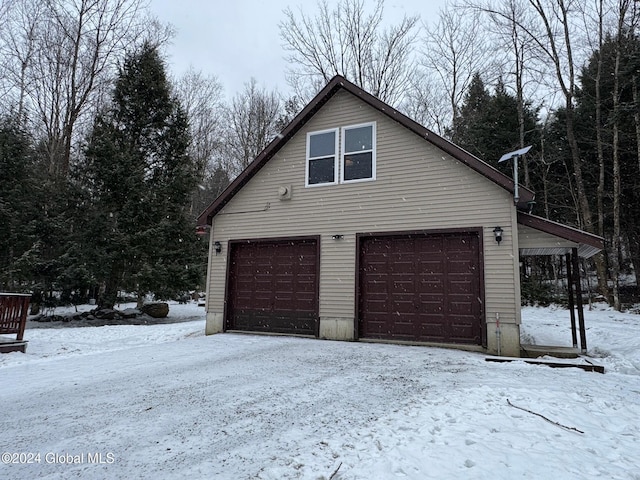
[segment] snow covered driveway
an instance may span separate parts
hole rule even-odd
[[[29,347],[27,355],[15,353],[0,356],[0,452],[30,454],[31,463],[20,463],[28,457],[1,457],[0,479],[48,478],[267,479],[333,479],[464,479],[563,478],[640,479],[640,370],[615,371],[615,364],[605,375],[517,363],[487,363],[481,354],[421,347],[321,341],[297,338],[226,334],[204,337],[204,321],[162,325],[40,329],[28,331]],[[508,405],[507,400],[583,433],[568,429]]]

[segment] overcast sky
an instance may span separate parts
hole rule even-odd
[[[236,93],[253,77],[263,86],[269,89],[277,88],[282,94],[289,91],[285,78],[286,62],[283,58],[286,54],[280,38],[278,25],[283,19],[283,10],[289,6],[295,11],[302,5],[306,14],[314,14],[317,10],[316,0],[151,0],[151,9],[161,21],[171,23],[177,32],[172,45],[168,50],[170,71],[176,75],[182,74],[191,66],[207,75],[215,75],[223,85],[226,97],[230,98]],[[395,23],[405,15],[420,15],[422,20],[429,22],[438,16],[438,12],[445,4],[446,0],[385,0],[384,20]],[[367,4],[373,5],[373,0],[365,0]],[[336,0],[329,0],[329,4],[335,4]]]

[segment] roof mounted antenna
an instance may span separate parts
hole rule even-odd
[[[532,146],[531,145],[521,149],[504,154],[499,160],[498,163],[513,159],[513,170],[514,192],[514,204],[518,205],[517,204],[519,200],[518,179],[518,159],[525,154],[530,150]]]

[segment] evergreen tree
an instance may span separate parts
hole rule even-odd
[[[471,153],[482,159],[485,159],[483,147],[479,138],[486,138],[486,112],[487,106],[490,100],[490,96],[479,73],[475,73],[464,98],[464,103],[453,120],[453,126],[451,130],[446,132],[453,142],[466,149]]]
[[[177,99],[172,96],[162,60],[154,47],[145,44],[140,50],[127,57],[116,81],[112,107],[97,117],[85,151],[86,157],[82,172],[90,199],[90,216],[85,227],[94,248],[90,261],[98,279],[105,284],[105,291],[99,302],[100,306],[113,306],[119,289],[137,292],[140,301],[146,293],[152,292],[159,298],[166,298],[197,285],[202,273],[194,264],[201,264],[195,256],[197,237],[188,213],[190,196],[196,185],[197,167],[188,154],[189,139],[187,119]]]
[[[0,290],[11,291],[29,289],[29,283],[38,247],[36,232],[37,201],[35,200],[34,165],[34,151],[30,140],[13,118],[1,118],[0,123]]]
[[[506,174],[511,175],[512,169],[511,164],[497,164],[499,158],[506,153],[521,148],[519,144],[519,123],[516,97],[508,93],[503,82],[499,80],[493,95],[488,92],[479,74],[475,74],[459,113],[454,121],[454,127],[451,133],[452,141],[479,158],[502,170]],[[525,107],[525,130],[528,144],[535,144],[540,140],[537,128],[537,113],[528,103]]]
[[[601,131],[603,136],[604,182],[604,236],[610,241],[613,233],[613,126],[616,119],[613,100],[616,50],[618,39],[607,35],[600,51],[595,51],[581,72],[581,89],[577,97],[577,105],[575,110],[576,124],[576,133],[583,156],[585,185],[592,191],[596,191],[599,178],[596,137],[596,78],[599,57],[603,60],[600,84]],[[640,72],[640,38],[632,33],[628,33],[621,40],[621,64],[619,70],[619,103],[621,108],[618,113],[618,153],[620,165],[620,178],[621,186],[620,199],[621,235],[628,246],[624,260],[629,257],[635,269],[637,285],[640,266],[640,214],[638,208],[640,201],[640,162],[638,158],[638,112],[640,108],[634,95],[634,90],[638,85],[638,72]],[[595,208],[595,197],[591,198]]]

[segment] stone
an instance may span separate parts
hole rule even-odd
[[[118,314],[119,313],[112,309],[99,309],[95,311],[94,312],[94,316],[99,319],[110,320],[111,320],[115,319]]]
[[[125,319],[134,319],[139,315],[141,314],[140,310],[139,310],[135,308],[128,308],[121,311],[120,310],[120,315]]]
[[[147,303],[142,306],[140,310],[144,313],[154,318],[166,318],[169,312],[169,307],[168,303],[164,302],[154,302],[152,303]]]

